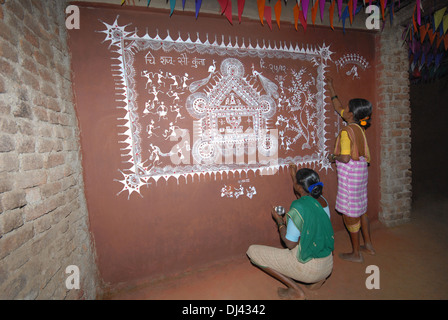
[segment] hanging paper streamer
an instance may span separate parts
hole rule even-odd
[[[197,14],[195,15],[197,20],[198,16],[202,2],[202,0],[195,0],[195,5],[196,13]]]
[[[272,30],[272,8],[269,6],[265,6],[264,13],[264,17],[266,20],[270,29]]]
[[[333,0],[330,6],[329,12],[330,26],[334,31],[333,19],[334,21],[334,12],[336,0]]]
[[[173,14],[176,3],[176,0],[170,0],[170,16]]]
[[[186,0],[182,0],[182,5],[184,11],[185,9],[185,4]],[[150,0],[148,1],[148,5],[149,3]]]
[[[257,4],[259,13],[259,17],[262,25],[264,25],[264,14],[265,4],[265,0],[257,0]]]
[[[421,24],[421,7],[420,0],[416,0],[417,14],[417,21],[420,26]]]
[[[303,11],[299,10],[299,19],[303,27],[305,32],[306,32],[307,24],[307,22],[305,18],[304,13]]]
[[[348,16],[349,18],[349,13],[348,6],[346,6],[343,13],[342,14],[341,18],[343,25],[343,33],[345,33],[345,21]]]
[[[427,33],[428,35],[429,41],[430,39],[430,44],[432,45],[434,41],[436,34],[433,30],[434,29],[429,29]]]
[[[389,13],[390,17],[390,23],[392,26],[393,21],[394,13],[393,7],[394,9],[394,3],[392,0],[390,3]]]
[[[338,8],[338,14],[339,18],[341,18],[342,8],[342,0],[337,0]]]
[[[257,0],[257,4],[258,8],[259,16],[261,24],[264,25],[264,14],[265,4],[265,0]]]
[[[447,8],[446,7],[439,10],[434,13],[434,29],[436,30],[439,26],[443,19],[443,17]]]
[[[420,42],[423,43],[424,41],[429,28],[429,24],[424,25],[420,26]]]
[[[277,2],[274,7],[274,10],[277,24],[279,29],[280,29],[280,21],[281,13],[282,9],[281,0],[277,0]]]
[[[446,33],[448,29],[448,15],[444,17],[443,20],[443,34],[447,34]]]
[[[320,8],[320,13],[321,21],[323,21],[323,18],[325,6],[325,0],[320,0],[319,6]]]
[[[149,7],[151,0],[148,0],[147,3],[147,7]],[[184,0],[183,0],[184,2],[186,1]]]
[[[353,9],[353,0],[349,0],[348,5],[348,12],[350,20],[350,24],[354,23],[353,22],[353,14],[354,16]],[[347,7],[346,8],[347,10]]]
[[[221,7],[221,14],[223,14],[224,13],[226,17],[231,24],[233,24],[232,19],[232,4],[231,0],[218,0],[219,3]]]
[[[315,20],[317,15],[318,9],[319,1],[316,0],[314,5],[311,10],[312,16],[312,21],[313,25],[315,24]]]
[[[307,21],[308,9],[309,4],[309,0],[302,0],[301,2],[303,15],[305,22]]]
[[[381,10],[382,18],[384,21],[385,13],[385,9],[386,3],[384,3],[388,0],[380,0],[380,4]]]
[[[245,0],[238,0],[238,13],[239,23],[241,23],[241,19],[245,4]]]
[[[295,29],[298,30],[298,23],[300,11],[300,7],[299,9],[297,2],[293,9],[293,13],[294,19]]]

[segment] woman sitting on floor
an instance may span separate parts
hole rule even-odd
[[[322,285],[332,272],[333,266],[334,232],[330,221],[328,205],[322,195],[323,185],[320,181],[318,174],[313,170],[305,168],[297,171],[296,165],[291,165],[290,170],[294,185],[294,189],[298,199],[292,202],[290,209],[286,216],[286,223],[284,217],[277,214],[274,208],[271,213],[278,226],[280,236],[287,249],[283,249],[259,245],[253,245],[249,247],[247,254],[253,264],[259,267],[264,271],[286,285],[287,289],[279,288],[278,293],[281,298],[290,299],[305,299],[305,294],[294,280],[310,284]]]

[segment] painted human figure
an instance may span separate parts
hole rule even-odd
[[[152,119],[150,124],[147,127],[148,138],[149,138],[153,135],[158,136],[152,131],[158,128],[161,128],[159,127],[155,127],[155,121]]]

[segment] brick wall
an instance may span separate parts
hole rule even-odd
[[[0,220],[0,299],[92,299],[96,297],[97,275],[93,249],[88,226],[88,216],[84,197],[78,126],[74,109],[71,82],[70,57],[68,53],[65,25],[65,1],[55,0],[0,0]],[[81,290],[67,290],[65,283],[68,276],[65,272],[68,265],[77,265],[80,270]]]
[[[379,62],[377,69],[377,82],[379,99],[378,108],[380,112],[381,130],[380,144],[381,148],[381,161],[380,192],[381,196],[379,218],[381,222],[388,226],[392,226],[404,223],[410,219],[412,190],[411,163],[411,116],[408,66],[408,54],[401,38],[402,31],[398,25],[393,27],[387,27],[379,34],[376,49]]]

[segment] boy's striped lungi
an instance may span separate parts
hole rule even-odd
[[[367,212],[367,201],[368,163],[364,157],[360,157],[360,161],[354,161],[352,158],[348,163],[336,162],[338,181],[338,187],[335,210],[347,216],[356,218],[361,216]]]

